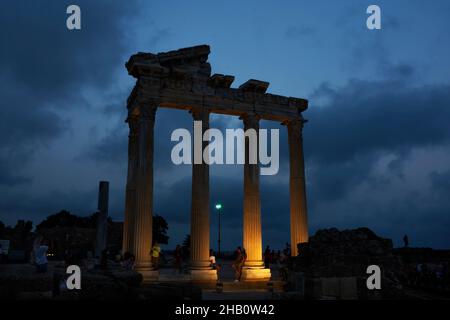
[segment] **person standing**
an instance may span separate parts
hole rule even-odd
[[[405,234],[403,238],[404,243],[404,247],[406,248],[409,247],[409,239],[408,235]]]
[[[234,282],[239,282],[243,265],[244,259],[245,259],[242,251],[241,247],[238,247],[235,252],[235,259],[232,265],[232,267],[235,273],[235,278]]]
[[[161,249],[158,243],[159,242],[155,242],[154,246],[153,246],[151,251],[152,259],[153,264],[156,270],[160,269],[159,268],[159,263],[160,259]]]
[[[265,268],[269,268],[270,266],[270,251],[271,253],[270,247],[271,246],[267,245],[265,250],[264,253],[264,260]]]
[[[180,245],[177,245],[175,250],[174,251],[174,259],[175,271],[178,271],[178,273],[182,273],[182,249]]]

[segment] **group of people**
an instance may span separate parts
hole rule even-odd
[[[32,253],[32,261],[35,266],[38,273],[46,273],[48,265],[47,255],[49,248],[48,241],[41,236],[38,236],[34,242]],[[286,260],[290,253],[290,249],[288,245],[283,251],[276,252],[267,245],[264,255],[264,263],[266,268],[269,268],[272,263],[278,262],[282,263]],[[247,258],[246,250],[240,246],[236,248],[232,265],[236,282],[240,281],[243,267]],[[184,265],[183,262],[189,254],[185,252],[186,250],[178,244],[173,252],[173,264],[175,272],[182,273]],[[160,260],[162,255],[162,251],[160,246],[156,241],[151,249],[150,254],[153,266],[157,271],[160,266]],[[128,270],[134,270],[136,257],[131,252],[125,252],[122,257],[121,261],[122,267]],[[216,262],[216,257],[213,250],[211,248],[209,257],[210,267],[215,270],[220,271],[220,265]]]
[[[440,263],[426,263],[410,264],[405,267],[405,271],[403,275],[403,282],[411,286],[424,289],[431,289],[448,291],[450,288],[450,275],[449,266],[448,262],[442,262]]]
[[[189,256],[189,253],[181,246],[179,245],[178,244],[173,252],[173,257],[174,271],[178,273],[182,273],[184,265],[183,261]],[[211,249],[210,248],[209,257],[210,266],[212,269],[219,270],[220,266],[216,263],[216,258],[213,250]]]
[[[273,250],[271,250],[269,244],[266,248],[263,255],[264,257],[264,262],[265,268],[270,268],[270,265],[276,263],[280,266],[287,263],[291,253],[290,245],[287,242],[284,251],[279,250],[276,252]],[[241,278],[242,272],[243,267],[247,258],[247,254],[246,253],[245,248],[238,246],[235,251],[234,256],[234,260],[232,264],[232,269],[233,267],[235,277],[234,281],[239,282]]]
[[[291,254],[291,250],[290,245],[289,243],[286,243],[285,249],[276,251],[275,250],[271,250],[269,245],[268,244],[264,252],[264,260],[265,268],[269,268],[271,264],[274,264],[283,265],[287,263]]]
[[[136,258],[135,255],[129,252],[125,252],[123,255],[121,263],[123,268],[127,269],[128,270],[134,270],[135,266],[135,262]],[[158,243],[156,241],[151,250],[149,254],[150,254],[152,261],[152,265],[153,265],[155,269],[159,269],[160,259],[161,253],[161,249]]]

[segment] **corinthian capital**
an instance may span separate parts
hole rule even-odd
[[[202,108],[192,108],[190,112],[191,113],[194,120],[195,121],[202,121],[206,123],[208,122],[209,118],[209,111]]]
[[[257,129],[255,130],[259,129],[259,122],[260,118],[257,114],[253,113],[248,113],[240,117],[243,121],[244,125],[244,129],[250,129],[248,128]]]
[[[154,121],[157,107],[157,104],[155,103],[148,103],[144,104],[141,104],[139,108],[140,114],[141,119],[145,121]]]
[[[131,114],[133,115],[129,115],[126,121],[128,124],[130,131],[129,136],[131,137],[135,137],[138,135],[139,129],[139,116],[137,115]]]
[[[289,135],[293,137],[301,139],[302,137],[302,132],[304,124],[308,121],[303,118],[301,114],[298,118],[290,119],[284,122],[283,124],[287,126]]]

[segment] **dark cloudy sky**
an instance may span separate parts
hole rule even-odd
[[[412,246],[450,247],[450,26],[450,1],[444,1],[308,1],[124,1],[16,1],[2,3],[0,13],[0,220],[13,225],[17,219],[30,219],[36,222],[64,208],[82,216],[95,212],[98,180],[110,180],[110,213],[117,221],[123,217],[127,154],[126,99],[134,83],[125,70],[124,63],[130,55],[139,51],[160,52],[200,44],[210,44],[212,51],[210,56],[213,72],[236,75],[235,87],[250,78],[270,81],[269,92],[310,99],[310,109],[304,114],[309,121],[304,130],[310,233],[325,227],[349,228],[366,226],[399,244],[404,233],[409,234]],[[189,231],[191,169],[187,166],[176,166],[170,163],[170,133],[178,127],[191,128],[191,115],[182,111],[159,110],[157,114],[155,154],[155,211],[169,221],[170,247],[179,242]],[[263,242],[279,248],[289,239],[289,211],[287,139],[285,128],[276,123],[263,122],[262,127],[281,129],[281,164],[279,175],[261,178],[263,230]],[[211,167],[211,205],[220,200],[224,206],[224,242],[229,249],[242,242],[242,166]],[[365,25],[367,5],[375,3],[382,8],[382,31],[369,31]],[[82,12],[82,31],[66,30],[66,9],[69,4],[79,4]],[[213,116],[211,126],[222,128],[243,127],[235,117]],[[211,241],[216,244],[216,212],[212,210]]]

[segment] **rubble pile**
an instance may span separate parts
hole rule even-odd
[[[308,279],[327,278],[336,278],[353,277],[357,279],[359,296],[366,288],[366,279],[371,275],[366,273],[368,265],[376,265],[380,267],[382,280],[383,294],[398,295],[401,288],[398,278],[398,274],[402,273],[402,263],[400,259],[393,254],[393,247],[392,240],[379,237],[374,232],[367,228],[362,228],[340,231],[335,228],[318,230],[315,235],[310,237],[308,243],[302,243],[298,245],[299,255],[298,257],[293,258],[293,268],[295,272],[302,272]]]

